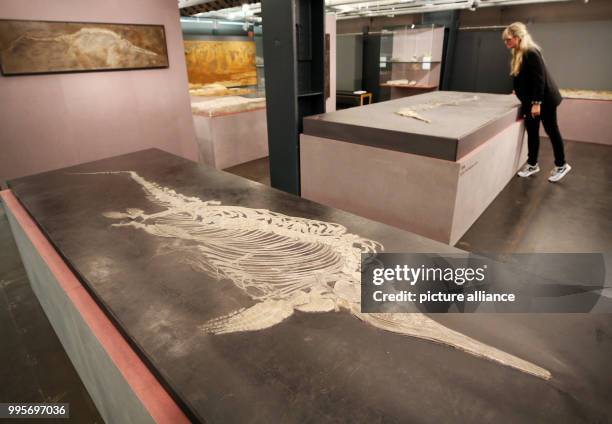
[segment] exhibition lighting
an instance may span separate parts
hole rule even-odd
[[[468,0],[444,0],[434,3],[433,0],[428,0],[425,2],[421,0],[417,3],[416,0],[401,1],[395,0],[378,0],[380,1],[360,2],[359,4],[360,8],[367,9],[370,15],[377,16],[391,13],[396,14],[401,14],[423,12],[427,8],[432,11],[437,10],[441,10],[449,8],[454,9],[466,7]],[[339,8],[348,5],[358,3],[354,0],[328,0],[327,4],[335,8]],[[350,11],[346,9],[341,10],[337,12],[338,19],[342,19],[358,17],[359,11]],[[445,6],[450,5],[450,7]]]
[[[252,4],[245,4],[239,7],[235,7],[224,9],[200,13],[199,16],[218,18],[229,20],[240,20],[242,19],[257,22],[262,18],[254,15],[259,15],[261,12],[261,3],[254,3]]]
[[[200,19],[197,17],[181,17],[179,22],[190,23],[195,23],[210,24],[214,24],[216,21],[205,19]]]
[[[474,10],[486,7],[559,2],[567,2],[573,0],[372,0],[368,1],[360,0],[325,0],[326,9],[328,13],[335,13],[338,20],[351,19],[362,17],[392,16],[410,14],[465,9]],[[197,15],[209,18],[219,18],[227,20],[241,21],[256,22],[261,19],[261,3],[252,3],[230,8],[201,13]],[[210,1],[196,0],[180,0],[178,3],[180,8],[210,3]]]
[[[361,8],[370,8],[366,17],[389,16],[389,14],[398,15],[432,12],[463,9],[475,10],[480,8],[507,5],[516,5],[542,3],[563,2],[572,1],[570,0],[482,0],[478,1],[472,0],[387,0],[364,2],[357,0],[327,0],[326,5],[334,7],[338,20],[352,19],[365,16],[364,11],[350,10],[345,6],[358,3]]]
[[[428,6],[424,4],[415,5],[403,3],[397,3],[397,1],[390,0],[388,1],[381,1],[378,8],[370,12],[370,16],[381,16],[388,15],[392,10],[394,15],[398,15],[449,10],[469,8],[469,4],[467,1],[458,3],[456,1],[449,4],[437,4]],[[357,13],[350,13],[346,14],[337,14],[337,19],[341,20],[359,17]]]

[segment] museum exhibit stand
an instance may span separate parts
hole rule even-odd
[[[390,88],[390,100],[437,90],[440,82],[444,36],[444,27],[432,25],[423,27],[414,27],[408,26],[384,30],[380,37],[381,48],[380,55],[380,81],[381,87]]]
[[[348,211],[452,245],[459,240],[525,162],[527,153],[523,121],[518,119],[519,103],[514,96],[489,94],[438,91],[305,118],[300,147],[303,197]]]
[[[261,97],[228,96],[218,97],[202,97],[191,95],[191,104],[198,148],[200,162],[210,165],[218,169],[223,169],[268,156],[268,147],[266,105],[265,98]]]
[[[199,161],[219,169],[223,169],[268,156],[268,145],[265,94],[263,67],[261,26],[256,27],[252,36],[237,36],[211,35],[206,32],[206,26],[200,26],[199,20],[189,20],[184,25],[185,37],[184,44],[189,86],[189,90],[198,150]]]

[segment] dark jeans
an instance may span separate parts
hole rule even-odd
[[[564,147],[563,140],[558,127],[557,120],[557,107],[549,107],[543,104],[541,107],[541,115],[537,118],[531,117],[531,105],[526,105],[522,108],[525,119],[525,125],[528,135],[528,164],[533,165],[537,164],[540,140],[539,136],[540,120],[542,123],[546,133],[550,139],[553,148],[555,160],[555,165],[559,167],[565,165]]]

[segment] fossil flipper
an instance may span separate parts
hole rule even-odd
[[[551,379],[551,373],[547,370],[529,362],[464,335],[440,324],[423,314],[418,313],[402,314],[364,314],[357,311],[352,311],[358,318],[378,328],[391,332],[423,339],[450,346],[475,356],[483,358],[518,370],[546,380]]]
[[[211,320],[202,325],[201,328],[204,332],[214,334],[223,334],[228,333],[260,330],[268,328],[278,324],[293,314],[294,310],[293,305],[286,301],[280,300],[266,300],[248,308],[243,308],[230,314]]]

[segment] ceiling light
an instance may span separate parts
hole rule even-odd
[[[350,12],[351,11],[355,10],[354,7],[353,7],[349,5],[337,5],[339,6],[334,6],[335,9],[342,13]]]

